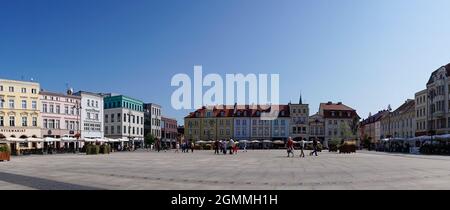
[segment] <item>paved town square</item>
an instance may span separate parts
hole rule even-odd
[[[37,155],[29,156],[15,157],[9,162],[0,162],[0,190],[42,189],[47,190],[61,189],[74,190],[94,190],[98,189],[115,190],[224,190],[277,190],[368,189],[372,190],[379,189],[397,190],[402,189],[450,189],[450,156],[424,156],[368,152],[364,151],[354,154],[342,154],[323,152],[317,157],[308,156],[304,159],[297,158],[287,158],[284,150],[256,150],[245,153],[241,152],[237,155],[214,155],[212,151],[195,151],[195,153],[153,152],[140,151],[88,156],[83,154],[46,155],[42,156]]]

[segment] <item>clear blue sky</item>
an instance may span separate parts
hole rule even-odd
[[[36,78],[46,90],[63,92],[67,82],[74,88],[98,92],[111,92],[124,94],[149,102],[160,103],[164,108],[164,114],[181,120],[188,111],[174,111],[170,105],[170,96],[175,88],[170,86],[170,79],[174,74],[184,72],[192,74],[194,64],[203,64],[204,73],[279,73],[281,78],[281,102],[297,101],[301,90],[305,102],[309,103],[312,113],[316,111],[320,102],[341,101],[357,109],[359,114],[364,117],[391,104],[394,109],[408,98],[413,98],[415,92],[425,88],[425,84],[431,72],[441,66],[450,62],[450,1],[446,0],[230,0],[162,0],[158,1],[124,0],[0,0],[0,77],[13,79]]]

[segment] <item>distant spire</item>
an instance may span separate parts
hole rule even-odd
[[[300,92],[299,104],[303,104],[302,101],[302,94]]]

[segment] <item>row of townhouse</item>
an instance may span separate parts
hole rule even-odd
[[[376,115],[370,116],[361,122],[359,132],[360,138],[367,138],[375,142],[385,138],[412,138],[418,136],[435,135],[450,134],[450,63],[432,72],[426,84],[426,89],[416,92],[414,99],[408,99],[393,112],[390,107],[386,110],[379,111]]]
[[[81,139],[112,138],[126,138],[142,142],[146,134],[151,133],[157,138],[164,138],[162,128],[165,124],[162,120],[162,107],[153,103],[146,104],[139,100],[124,95],[95,93],[84,91],[74,92],[71,88],[65,93],[58,93],[42,90],[40,84],[35,82],[0,79],[0,139],[15,138],[43,138],[47,137],[60,138],[64,137]],[[163,118],[170,122],[170,128],[176,127],[176,120],[168,118]],[[31,146],[24,143],[22,147]],[[172,133],[170,137],[177,136]],[[171,128],[170,132],[175,131]]]
[[[321,103],[319,109],[318,113],[309,117],[309,104],[303,104],[300,96],[299,104],[294,104],[290,103],[286,105],[269,106],[251,105],[244,105],[203,107],[191,113],[185,117],[184,129],[185,137],[189,140],[209,140],[222,139],[249,140],[286,140],[291,136],[294,140],[307,139],[305,140],[318,139],[326,145],[330,141],[334,139],[351,138],[355,138],[356,135],[347,136],[343,129],[351,130],[352,123],[359,118],[355,110],[341,103]],[[275,113],[274,119],[268,119],[263,116],[269,113]]]

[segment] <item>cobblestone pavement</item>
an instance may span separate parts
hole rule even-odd
[[[444,156],[424,156],[367,152],[359,152],[355,154],[340,154],[324,152],[320,153],[318,157],[294,158],[286,158],[286,151],[280,150],[257,151],[241,152],[237,155],[214,155],[212,151],[198,151],[188,154],[169,152],[148,152],[144,151],[117,153],[107,155],[89,156],[77,154],[13,157],[10,162],[0,162],[0,189],[42,189],[93,190],[97,189],[154,190],[234,190],[238,189],[247,190],[279,190],[358,189],[450,189],[450,157]]]

